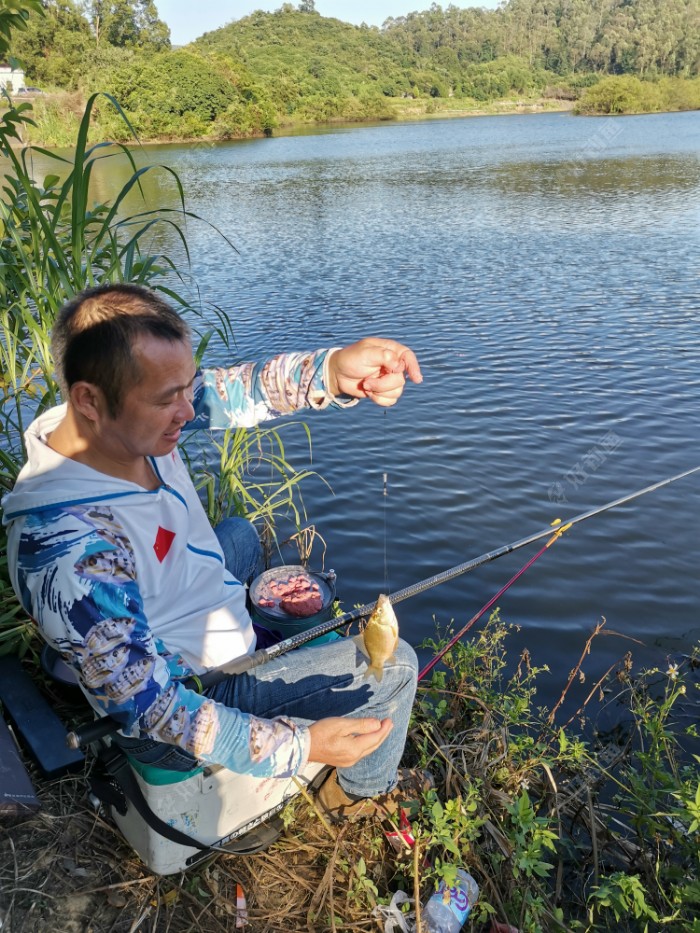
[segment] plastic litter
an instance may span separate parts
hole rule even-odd
[[[400,811],[399,828],[391,832],[385,832],[385,836],[396,852],[403,855],[411,851],[415,843],[415,839],[412,833],[411,825],[404,810],[401,807]]]
[[[245,896],[241,883],[236,883],[236,929],[243,929],[248,923],[247,905]]]
[[[437,892],[432,895],[423,909],[422,914],[423,924],[428,933],[459,933],[478,898],[478,885],[471,875],[458,867],[456,884],[450,888],[442,881]]]
[[[395,933],[399,931],[403,933],[415,933],[415,915],[414,911],[401,912],[401,906],[407,902],[411,904],[414,902],[402,891],[397,891],[393,896],[389,906],[377,905],[373,911],[373,916],[377,916],[384,920],[384,933]]]

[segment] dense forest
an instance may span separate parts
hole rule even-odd
[[[65,93],[47,96],[36,109],[45,134],[78,108],[85,95],[98,90],[113,94],[141,138],[208,136],[222,138],[272,132],[276,126],[305,121],[383,119],[448,107],[467,111],[506,98],[570,100],[583,112],[618,112],[700,107],[700,0],[509,0],[495,10],[432,5],[429,10],[387,20],[382,27],[354,26],[316,13],[313,0],[284,4],[274,13],[257,12],[203,36],[185,48],[174,49],[153,0],[45,0],[43,17],[30,17],[25,31],[16,33],[11,53],[25,65],[31,84]],[[124,125],[105,101],[97,111],[98,132],[125,134]]]

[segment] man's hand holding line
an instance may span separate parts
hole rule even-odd
[[[414,383],[422,383],[422,374],[415,353],[409,348],[391,339],[379,338],[366,338],[333,353],[329,360],[329,390],[334,395],[345,395],[355,398],[366,398],[383,407],[393,406],[402,395],[407,376]]]

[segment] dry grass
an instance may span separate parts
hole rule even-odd
[[[684,871],[692,881],[696,858],[690,838],[657,811],[658,785],[668,791],[667,765],[662,761],[644,775],[644,793],[651,798],[651,812],[642,811],[644,802],[622,793],[639,766],[633,747],[642,740],[649,758],[650,741],[638,718],[623,741],[612,739],[593,753],[556,752],[560,737],[556,730],[549,745],[529,744],[534,734],[527,710],[513,723],[499,713],[500,696],[517,697],[530,689],[529,666],[523,659],[503,695],[473,686],[479,671],[453,679],[431,697],[445,702],[437,716],[427,700],[430,693],[419,693],[416,721],[407,742],[406,765],[427,764],[436,779],[436,794],[445,806],[425,807],[414,826],[421,852],[395,852],[385,837],[386,826],[377,819],[330,828],[319,817],[311,801],[299,795],[285,812],[288,829],[269,851],[252,856],[220,855],[181,874],[160,878],[145,868],[107,817],[94,812],[88,800],[87,772],[48,782],[32,775],[43,808],[39,813],[14,826],[0,824],[0,927],[3,933],[218,933],[236,930],[237,884],[245,891],[248,915],[247,933],[340,933],[384,931],[384,923],[372,910],[399,889],[426,903],[439,859],[464,864],[476,877],[482,892],[470,929],[480,929],[486,903],[495,920],[525,929],[571,929],[553,920],[555,908],[566,907],[568,922],[584,918],[591,889],[612,872],[639,876],[654,893],[657,873]],[[545,851],[537,858],[551,860],[551,869],[539,878],[517,867],[531,848],[534,822],[525,814],[519,823],[514,803],[521,800],[526,786],[538,822],[556,837],[556,851]],[[693,661],[685,672],[690,694],[680,694],[673,713],[683,721],[696,722],[700,666]],[[638,930],[639,925],[596,920],[593,930]],[[479,666],[492,660],[481,637],[470,648]],[[615,680],[627,696],[631,687],[624,664]],[[53,696],[53,705],[66,722],[72,715]],[[527,907],[527,892],[542,900],[541,907]],[[595,685],[606,705],[616,702]],[[635,831],[636,819],[643,819],[643,833]],[[581,685],[588,705],[590,687]],[[654,695],[666,696],[657,682]]]
[[[277,843],[266,852],[246,857],[222,855],[181,874],[160,878],[146,869],[109,821],[93,811],[87,799],[85,774],[68,776],[49,782],[34,780],[44,808],[39,813],[15,826],[0,826],[0,907],[4,916],[3,933],[26,933],[49,930],[59,933],[171,933],[216,933],[235,929],[237,883],[246,894],[249,933],[318,933],[335,929],[365,931],[383,929],[367,915],[366,904],[353,903],[347,877],[360,857],[379,846],[384,857],[377,860],[373,873],[380,884],[389,882],[396,857],[384,840],[378,822],[349,824],[329,832],[305,799],[294,802],[294,821]],[[330,905],[343,918],[342,927],[327,919]]]

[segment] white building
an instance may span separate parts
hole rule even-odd
[[[16,93],[21,88],[25,88],[25,73],[21,70],[13,69],[9,64],[0,63],[0,90],[5,89],[11,93]]]

